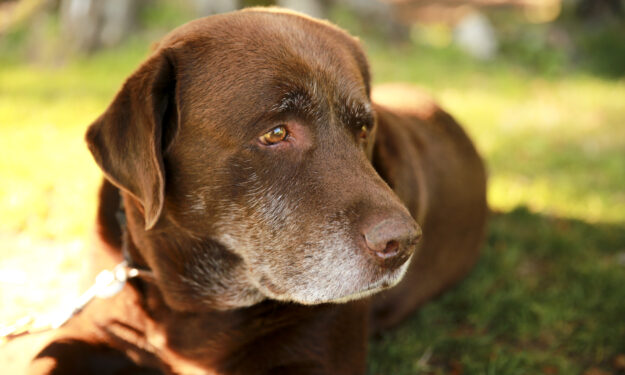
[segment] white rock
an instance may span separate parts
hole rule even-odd
[[[456,26],[454,30],[454,42],[463,50],[472,56],[479,59],[484,60],[492,59],[497,54],[498,43],[495,31],[487,17],[481,13],[477,12],[472,12],[463,18]]]

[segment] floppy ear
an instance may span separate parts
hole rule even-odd
[[[119,188],[133,195],[143,205],[146,230],[152,228],[158,220],[164,205],[165,179],[163,161],[164,134],[172,134],[177,124],[177,109],[175,97],[176,86],[173,59],[169,50],[161,49],[153,54],[134,74],[129,77],[108,108],[89,128],[86,135],[87,144],[95,160],[109,180]]]

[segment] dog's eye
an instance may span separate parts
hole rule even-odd
[[[362,140],[366,140],[366,139],[368,135],[368,128],[364,125],[363,125],[360,130],[359,134],[359,138]]]
[[[288,132],[285,126],[281,125],[271,130],[260,137],[259,140],[262,144],[267,145],[272,145],[280,142],[285,140],[288,136]]]

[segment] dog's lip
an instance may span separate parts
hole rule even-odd
[[[408,269],[409,261],[411,256],[410,255],[404,264],[391,272],[384,275],[378,280],[369,284],[366,288],[357,291],[334,299],[316,302],[314,303],[341,303],[367,297],[397,285],[403,278]]]
[[[407,270],[411,255],[407,255],[405,263],[394,269],[378,270],[377,280],[368,283],[362,288],[357,288],[343,295],[333,298],[326,298],[302,299],[298,298],[292,299],[289,296],[289,291],[279,287],[274,283],[270,279],[267,275],[263,275],[258,281],[258,285],[270,292],[271,298],[286,301],[291,301],[307,305],[312,305],[328,303],[343,303],[368,297],[398,284],[402,279]]]
[[[394,285],[396,283],[392,283],[385,279],[380,285],[376,283],[369,285],[366,289],[362,290],[329,300],[322,300],[312,303],[342,303],[354,300],[365,298],[384,290]]]
[[[368,283],[364,288],[351,291],[344,295],[333,298],[318,298],[310,299],[306,298],[302,299],[298,298],[288,298],[288,292],[284,290],[275,290],[269,289],[272,293],[279,292],[270,297],[271,298],[284,301],[290,301],[306,305],[315,305],[329,303],[344,303],[365,298],[387,289],[396,285],[401,281],[408,268],[408,263],[390,272],[385,272],[380,275],[378,280]],[[264,287],[268,287],[267,283],[268,279],[264,277]]]

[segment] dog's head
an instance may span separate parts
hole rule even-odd
[[[206,18],[189,23],[168,35],[143,65],[129,78],[105,113],[90,128],[87,135],[88,146],[108,179],[126,193],[130,233],[148,266],[153,269],[166,301],[174,308],[185,310],[247,306],[266,298],[310,304],[341,301],[365,296],[397,283],[405,271],[421,231],[401,202],[376,172],[370,161],[376,129],[375,114],[371,106],[368,65],[357,40],[330,24],[284,11],[251,10]]]

